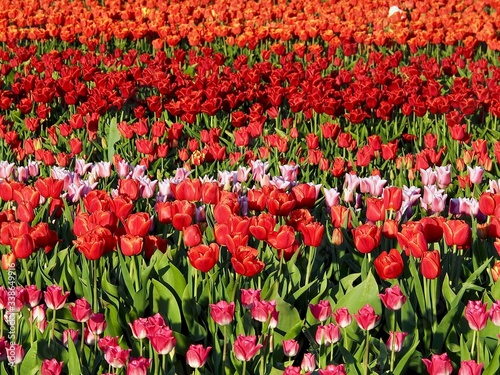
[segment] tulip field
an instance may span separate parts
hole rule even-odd
[[[500,373],[500,5],[494,0],[405,1],[311,0],[171,0],[3,0],[0,9],[0,369],[2,375],[186,374],[221,375],[367,374],[492,375]]]

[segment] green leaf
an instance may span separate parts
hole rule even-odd
[[[183,294],[187,284],[183,274],[180,270],[170,263],[164,270],[159,271],[159,275],[164,284],[173,292],[174,292],[179,303],[181,302],[181,298]]]
[[[38,358],[38,342],[34,342],[33,344],[25,355],[20,367],[20,373],[29,375],[36,374],[40,368],[42,363],[42,360]],[[3,371],[2,374],[6,374]]]
[[[182,299],[182,310],[185,321],[188,327],[189,332],[191,337],[194,341],[200,341],[204,339],[207,334],[206,330],[198,321],[197,305],[194,299],[191,294],[190,288],[191,287],[187,286],[183,294]]]
[[[175,297],[171,291],[165,286],[157,280],[153,279],[152,281],[153,289],[153,293],[149,295],[152,296],[152,306],[154,312],[159,312],[169,323],[172,330],[179,332],[181,332],[182,323],[181,314],[180,310]]]
[[[483,375],[493,375],[498,374],[500,367],[500,346],[497,346],[497,347],[489,364],[484,370]]]
[[[117,121],[115,117],[113,117],[110,122],[109,127],[108,126],[109,131],[107,139],[108,159],[107,161],[112,162],[115,151],[114,145],[120,140],[120,134],[117,127]]]
[[[82,373],[80,364],[80,360],[74,344],[72,340],[68,340],[68,348],[69,356],[68,367],[69,375],[81,375]]]
[[[414,357],[419,357],[418,359],[422,358],[421,357],[419,352],[416,352],[416,349],[420,341],[418,338],[418,331],[414,331],[416,332],[414,339],[413,344],[410,349],[408,349],[401,359],[400,358],[394,371],[394,375],[399,375],[406,374],[406,368],[408,364],[409,361]]]

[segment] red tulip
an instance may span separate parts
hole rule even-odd
[[[126,256],[133,256],[137,255],[141,253],[143,248],[143,241],[144,243],[143,237],[127,234],[120,236],[119,243],[121,252]]]
[[[297,355],[300,347],[299,343],[295,340],[291,339],[289,340],[283,340],[282,344],[283,348],[283,352],[285,356],[290,357]]]
[[[121,368],[125,366],[128,360],[131,349],[125,350],[120,347],[121,346],[115,345],[117,346],[110,346],[104,353],[104,357],[107,363],[112,367],[117,369]]]
[[[138,180],[130,178],[120,179],[119,182],[118,193],[119,195],[128,197],[131,201],[135,201],[138,199],[140,192],[140,183]]]
[[[201,187],[201,200],[206,204],[216,204],[219,202],[220,198],[220,192],[221,188],[217,182],[204,182]]]
[[[239,274],[245,276],[250,277],[254,276],[259,273],[265,268],[265,264],[257,258],[258,254],[258,250],[248,246],[239,246],[236,250],[231,259],[231,262],[235,271]]]
[[[10,241],[12,252],[16,259],[24,259],[29,257],[33,253],[34,249],[34,242],[30,234],[21,234],[11,238]]]
[[[479,364],[476,361],[472,360],[463,360],[465,361],[461,361],[461,366],[459,370],[458,375],[481,375],[483,366],[484,365],[483,363]]]
[[[125,223],[125,229],[127,233],[134,236],[138,236],[142,237],[146,236],[149,232],[153,223],[149,214],[145,212],[139,212],[133,214],[129,216]]]
[[[99,335],[103,333],[105,329],[107,324],[106,323],[104,314],[100,313],[93,313],[87,322],[88,330],[94,335]]]
[[[249,210],[260,211],[258,212],[263,211],[267,204],[268,194],[266,194],[263,190],[259,189],[251,189],[247,191],[248,205]]]
[[[198,224],[194,224],[187,227],[183,229],[183,238],[184,244],[187,248],[188,247],[196,246],[200,244],[202,240],[202,235],[200,227]]]
[[[380,242],[381,232],[380,228],[372,224],[363,224],[353,230],[354,244],[356,249],[360,252],[366,254],[372,251],[378,246]]]
[[[281,216],[286,216],[292,211],[295,206],[296,202],[292,195],[282,192],[278,190],[274,190],[269,196],[267,202],[267,208],[270,214]]]
[[[461,220],[447,220],[443,222],[443,230],[445,241],[448,246],[456,246],[460,249],[466,248],[470,247],[472,238],[472,233],[471,228],[465,221]]]
[[[390,331],[388,340],[386,343],[386,347],[388,351],[394,350],[394,352],[398,352],[401,351],[403,344],[404,338],[409,334],[405,332],[396,332]]]
[[[428,251],[428,245],[424,235],[421,231],[414,231],[411,236],[408,240],[405,251],[408,257],[410,254],[416,258],[421,258],[426,251]]]
[[[213,243],[207,246],[203,244],[193,247],[188,250],[188,258],[191,265],[202,272],[207,272],[213,268],[217,262],[219,257],[219,247],[217,243]]]
[[[303,183],[297,185],[292,188],[292,194],[295,200],[297,208],[310,208],[314,207],[318,194],[319,190],[319,184],[318,187],[312,184]]]
[[[57,180],[51,177],[45,178],[38,178],[35,183],[36,188],[42,197],[47,198],[51,197],[54,198],[59,198],[63,189],[64,185],[64,180]]]
[[[110,203],[110,208],[112,212],[116,215],[116,217],[123,220],[129,216],[134,210],[134,206],[132,200],[126,195],[119,195],[112,199]]]
[[[177,200],[184,200],[194,202],[200,201],[202,196],[202,182],[198,179],[189,179],[189,178],[180,182],[176,185],[171,182],[171,188],[174,195]]]
[[[276,225],[276,220],[274,216],[270,214],[265,213],[261,213],[261,214],[257,216],[253,216],[251,219],[251,223],[249,227],[250,232],[256,239],[260,241],[267,240],[269,234],[273,232]]]
[[[236,358],[241,361],[247,361],[251,360],[260,349],[264,345],[260,344],[257,344],[257,336],[247,336],[239,335],[235,341],[233,346],[233,350]]]
[[[444,218],[440,217],[425,217],[420,220],[422,227],[422,232],[427,242],[428,243],[432,243],[440,241],[443,236],[443,226]]]
[[[428,279],[434,279],[438,277],[441,273],[442,268],[441,270],[440,254],[438,250],[428,251],[424,253],[422,259],[420,268],[422,275]]]
[[[384,209],[387,210],[392,210],[397,211],[401,208],[402,204],[402,189],[397,187],[388,187],[390,188],[385,188],[383,193]]]
[[[299,229],[302,234],[303,241],[306,246],[310,246],[317,247],[321,245],[323,239],[324,229],[324,225],[317,222],[312,223],[299,225]]]
[[[385,280],[397,278],[402,272],[404,268],[404,264],[401,256],[399,252],[395,249],[391,249],[388,254],[385,250],[374,260],[374,265],[378,275]]]
[[[384,200],[381,198],[369,197],[366,201],[366,215],[367,219],[373,222],[381,221],[385,221]]]
[[[340,327],[345,328],[351,324],[352,320],[351,314],[349,312],[347,308],[343,307],[336,310],[336,311],[333,315],[335,319],[336,322]]]

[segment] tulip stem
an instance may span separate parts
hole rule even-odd
[[[84,354],[83,356],[84,350],[84,338],[85,322],[81,322],[82,330],[81,336],[80,351],[80,358],[83,365],[83,360]]]
[[[246,375],[246,368],[247,362],[245,361],[243,361],[243,366],[242,375]]]
[[[4,313],[3,309],[1,310],[0,311],[0,336],[4,337],[3,336],[4,319]]]
[[[94,260],[93,263],[93,294],[94,300],[93,307],[94,311],[99,311],[99,306],[97,294],[98,294],[97,283],[97,260]]]
[[[392,318],[393,328],[392,335],[391,350],[390,369],[390,373],[393,374],[395,357],[395,353],[396,335],[396,311],[392,311],[391,318]]]
[[[30,284],[29,272],[26,260],[26,258],[23,258],[22,261],[23,266],[25,273],[25,277],[27,285],[30,286],[31,282]]]
[[[50,335],[49,340],[49,347],[51,342],[54,338],[55,329],[56,315],[56,310],[54,309],[53,311],[52,326]]]
[[[316,248],[312,246],[310,246],[310,252],[309,252],[307,268],[306,273],[305,286],[307,286],[308,285],[311,272],[312,264],[313,260],[315,257]]]
[[[227,325],[224,325],[223,332],[223,356],[222,360],[223,364],[223,373],[225,373],[226,363],[227,342]]]
[[[195,302],[197,299],[197,293],[198,275],[198,271],[197,269],[193,267],[194,269],[194,280],[193,291]]]
[[[368,373],[369,352],[370,340],[370,334],[368,330],[366,332],[366,341],[364,367],[364,375],[367,375]]]
[[[476,344],[477,335],[478,331],[474,330],[473,333],[473,338],[471,350],[471,357],[474,357],[475,348]]]
[[[165,353],[162,357],[162,374],[166,374],[167,373],[166,369],[167,370],[166,362],[167,356]]]

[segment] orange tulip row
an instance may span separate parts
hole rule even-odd
[[[348,39],[364,44],[388,45],[392,42],[420,47],[429,43],[450,45],[460,42],[469,45],[483,41],[492,49],[499,49],[500,45],[496,31],[500,22],[499,13],[494,11],[496,1],[481,0],[423,1],[398,1],[378,0],[364,1],[342,0],[333,2],[317,0],[237,1],[218,0],[209,2],[196,0],[166,2],[153,0],[143,1],[132,0],[127,2],[115,1],[98,2],[93,0],[78,2],[63,0],[12,0],[2,2],[3,8],[0,12],[0,42],[15,42],[22,39],[39,40],[58,38],[66,42],[92,43],[102,37],[108,40],[112,37],[135,40],[149,37],[157,49],[166,44],[174,46],[184,39],[192,46],[213,42],[218,37],[226,38],[226,43],[252,47],[268,37],[278,41],[287,41],[293,38],[307,40],[319,37],[330,44],[340,44],[341,40]]]

